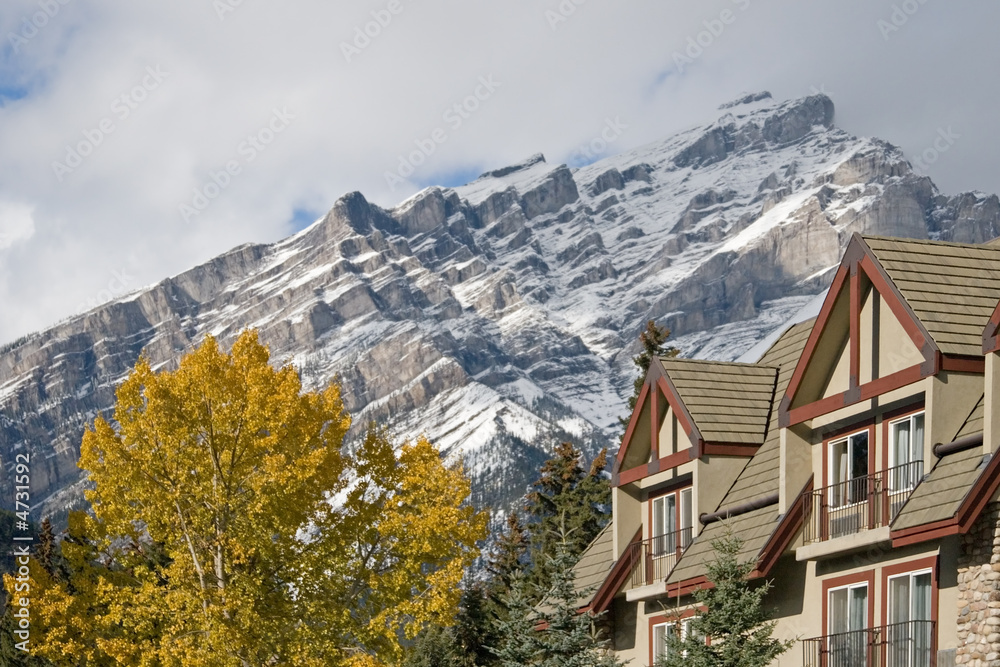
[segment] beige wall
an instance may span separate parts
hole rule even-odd
[[[992,353],[986,356],[984,432],[984,453],[991,453],[1000,449],[1000,353]]]

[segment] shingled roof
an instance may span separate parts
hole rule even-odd
[[[719,507],[724,508],[749,500],[777,492],[779,488],[780,435],[777,420],[777,403],[784,392],[808,338],[815,319],[789,327],[757,363],[764,367],[777,369],[777,378],[767,434],[763,445],[751,459],[726,495]],[[740,558],[749,559],[758,556],[776,527],[779,517],[777,505],[771,505],[741,515],[735,520],[710,523],[695,539],[668,578],[668,584],[681,582],[706,574],[706,564],[713,558],[711,542],[725,535],[728,529],[744,542]]]
[[[943,353],[948,354],[981,356],[983,331],[1000,299],[1000,245],[974,245],[865,236],[864,240],[914,313]]]
[[[767,432],[777,373],[777,369],[755,364],[731,363],[671,358],[661,358],[661,362],[680,399],[687,409],[704,441],[716,443],[761,444]]]

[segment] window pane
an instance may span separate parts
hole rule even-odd
[[[677,500],[676,495],[672,494],[666,497],[665,510],[665,525],[664,529],[665,539],[665,544],[664,546],[666,551],[674,551],[677,546],[676,542],[677,518]]]
[[[681,492],[680,515],[680,527],[683,532],[681,538],[681,548],[686,548],[690,543],[692,539],[692,518],[693,514],[692,507],[692,489],[686,489]]]
[[[863,432],[850,437],[851,445],[851,469],[850,473],[852,480],[861,477],[868,475],[868,432]]]
[[[848,442],[845,440],[831,443],[830,477],[829,484],[831,485],[829,502],[832,507],[839,507],[847,502],[846,485],[848,478],[848,467],[847,462]]]
[[[850,609],[849,630],[859,630],[867,628],[867,586],[861,586],[849,589],[851,598]]]
[[[890,591],[889,624],[904,623],[910,620],[910,580],[909,576],[903,576],[890,579]]]
[[[924,422],[925,418],[924,414],[913,416],[912,439],[912,445],[911,460],[916,461],[922,461],[924,452]]]
[[[666,656],[666,633],[667,625],[656,625],[653,629],[654,662],[662,657]]]
[[[864,432],[850,437],[850,476],[853,481],[849,486],[849,502],[854,503],[862,502],[867,498],[868,492],[866,477],[868,473],[868,433]]]
[[[912,591],[911,620],[931,620],[931,572],[926,572],[914,576],[912,582]]]
[[[663,504],[663,498],[658,498],[653,501],[653,514],[652,537],[656,538],[663,534],[664,519]]]
[[[894,434],[894,444],[893,451],[894,457],[891,463],[892,467],[903,465],[910,462],[911,458],[910,427],[910,420],[893,424]]]
[[[848,593],[848,589],[841,589],[830,592],[829,608],[830,628],[829,630],[830,634],[837,634],[849,631]]]

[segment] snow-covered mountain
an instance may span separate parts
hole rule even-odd
[[[474,478],[476,501],[499,507],[520,495],[555,442],[570,438],[590,451],[617,443],[618,422],[631,386],[636,335],[649,318],[668,325],[685,355],[735,359],[825,289],[851,232],[982,242],[999,234],[1000,200],[982,194],[940,195],[929,178],[915,174],[900,151],[882,140],[853,137],[833,125],[834,104],[822,94],[781,104],[760,93],[722,107],[717,121],[579,169],[549,164],[540,154],[456,188],[430,187],[388,211],[370,203],[359,192],[346,195],[315,225],[274,245],[243,245],[200,266],[0,349],[0,499],[13,499],[10,471],[16,449],[33,451],[34,498],[45,499],[39,513],[55,512],[80,499],[81,477],[75,465],[83,426],[114,404],[114,390],[144,348],[154,364],[169,364],[209,332],[228,344],[245,327],[258,327],[275,360],[295,362],[310,387],[339,378],[357,431],[370,419],[385,421],[403,438],[425,433],[452,457],[464,457]]]

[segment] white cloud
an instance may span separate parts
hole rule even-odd
[[[35,227],[32,215],[34,209],[29,205],[0,202],[0,251],[8,248],[21,241],[28,239],[34,234]]]
[[[140,3],[129,0],[66,1],[15,53],[12,40],[40,9],[39,0],[5,0],[0,11],[0,36],[6,36],[0,72],[0,197],[32,207],[33,232],[0,255],[0,342],[48,325],[100,295],[113,271],[127,271],[139,286],[172,275],[244,241],[273,241],[293,231],[292,217],[324,213],[342,193],[358,189],[385,206],[403,199],[421,184],[508,164],[541,150],[552,162],[566,160],[601,133],[610,117],[628,126],[609,149],[618,153],[714,115],[716,106],[745,90],[770,89],[777,98],[798,97],[824,87],[838,104],[838,124],[855,133],[879,135],[916,156],[934,142],[938,128],[951,126],[962,138],[927,169],[943,189],[1000,190],[995,74],[1000,61],[991,31],[1000,16],[994,3],[925,3],[886,41],[877,22],[892,18],[893,2],[800,3],[793,0],[721,0],[682,3],[657,0],[552,0],[493,2],[396,0],[401,9],[385,21],[389,0],[333,2],[326,0],[219,0],[234,9],[219,16],[216,0]],[[414,173],[410,185],[391,191],[383,174],[440,127],[448,137]],[[475,93],[480,77],[491,76],[503,84],[454,130],[443,114]],[[235,160],[240,169],[198,215],[186,221],[180,210]],[[295,118],[251,159],[240,147],[267,128],[275,109],[287,109]],[[348,61],[342,48],[381,16],[378,33]],[[674,56],[702,37],[703,52],[679,73]],[[86,142],[96,143],[70,172],[56,169]],[[149,68],[169,73],[153,86]],[[734,20],[717,24],[727,9]]]

